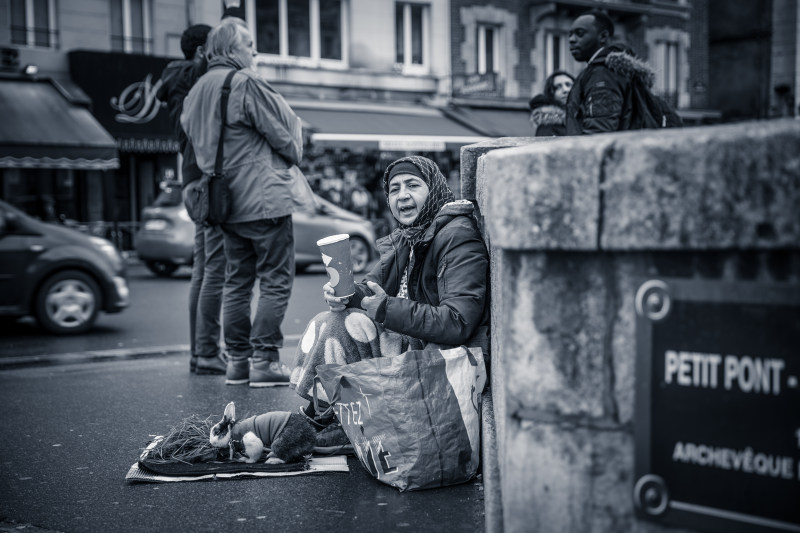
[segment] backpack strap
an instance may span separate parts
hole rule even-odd
[[[214,174],[218,176],[222,176],[223,149],[224,136],[227,114],[227,106],[229,95],[231,91],[231,82],[236,70],[232,69],[227,75],[222,86],[221,104],[221,124],[216,156],[214,170]]]

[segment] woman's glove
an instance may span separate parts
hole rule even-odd
[[[336,297],[332,286],[327,282],[323,287],[323,295],[332,312],[339,312],[345,310],[346,306],[350,299],[350,297]]]
[[[382,307],[384,307],[388,296],[381,286],[371,281],[367,281],[366,283],[369,289],[373,292],[372,296],[363,297],[361,304],[362,307],[373,320],[377,320],[377,317]]]

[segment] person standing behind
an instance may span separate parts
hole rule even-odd
[[[576,135],[608,132],[630,129],[630,102],[625,101],[630,83],[630,73],[621,68],[611,68],[607,59],[618,60],[620,55],[627,55],[629,49],[611,43],[614,33],[614,24],[606,14],[600,11],[593,10],[575,19],[569,31],[569,44],[571,53],[575,60],[587,62],[587,66],[578,76],[568,98],[566,123],[567,135]]]
[[[371,196],[363,185],[359,183],[357,170],[349,169],[344,171],[343,195],[344,199],[343,204],[344,208],[365,218],[370,218],[370,210]]]
[[[227,264],[223,294],[223,330],[229,356],[226,372],[226,384],[248,384],[252,387],[288,385],[288,369],[280,363],[278,350],[284,345],[281,327],[294,280],[294,241],[291,214],[293,208],[290,167],[301,161],[303,146],[301,122],[280,94],[255,72],[253,39],[242,20],[230,18],[224,20],[210,32],[207,43],[209,68],[186,96],[181,122],[195,151],[199,168],[210,175],[213,171],[221,125],[220,105],[222,86],[229,72],[236,71],[231,81],[225,128],[223,170],[232,195],[231,215],[222,226]],[[259,300],[254,320],[250,320],[252,291],[257,278],[259,282]]]
[[[545,81],[544,93],[536,96],[530,100],[529,107],[531,111],[530,120],[535,129],[535,136],[566,136],[565,113],[567,99],[574,82],[573,76],[564,71],[559,70],[552,73]]]
[[[190,350],[191,350],[190,371],[200,374],[224,374],[227,366],[219,346],[220,332],[220,315],[225,263],[221,228],[198,224],[195,228],[192,271],[189,296]],[[162,85],[157,95],[160,100],[165,102],[183,158],[182,167],[183,187],[198,179],[203,175],[197,166],[193,151],[180,122],[184,99],[197,80],[206,70],[205,45],[211,26],[204,24],[197,24],[186,29],[181,36],[181,49],[186,59],[170,62],[161,75]]]

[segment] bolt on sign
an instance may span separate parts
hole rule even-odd
[[[636,382],[634,503],[639,517],[666,524],[713,532],[758,531],[800,531],[800,287],[796,285],[661,279],[653,279],[642,282],[635,297],[637,350]]]

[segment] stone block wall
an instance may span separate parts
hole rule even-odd
[[[775,281],[800,285],[800,121],[782,120],[721,126],[544,140],[502,139],[462,148],[462,195],[478,202],[491,251],[492,314],[491,401],[495,432],[494,449],[484,449],[484,470],[494,467],[499,474],[485,479],[486,491],[500,494],[501,503],[487,513],[488,531],[662,531],[662,527],[637,519],[633,509],[635,379],[635,327],[634,296],[642,278],[661,277],[734,281]]]

